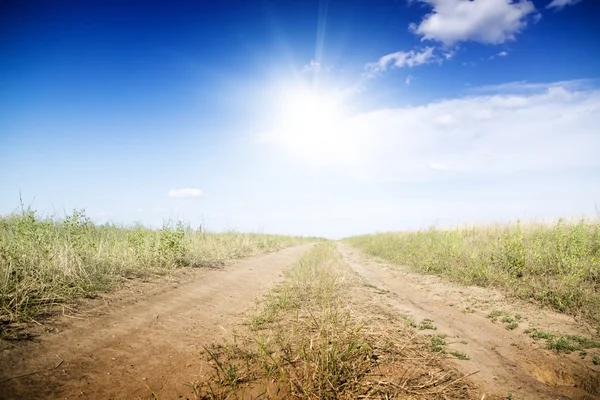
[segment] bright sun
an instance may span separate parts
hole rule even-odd
[[[282,144],[293,153],[304,158],[320,163],[337,156],[343,146],[344,124],[347,117],[340,98],[333,93],[316,90],[304,87],[297,88],[285,91],[278,97],[276,121],[276,129],[277,141]]]

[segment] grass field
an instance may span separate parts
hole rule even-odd
[[[127,278],[166,273],[180,267],[206,267],[221,265],[227,261],[263,252],[268,252],[315,239],[262,234],[224,233],[210,233],[178,223],[165,223],[162,229],[154,230],[141,227],[124,228],[109,224],[97,225],[82,211],[75,211],[61,220],[37,217],[34,210],[24,211],[0,218],[0,322],[4,323],[28,320],[48,310],[49,306],[70,301],[74,298],[93,295],[99,291],[107,290],[122,279]]]
[[[583,220],[576,222],[561,220],[554,224],[520,223],[465,228],[450,230],[432,229],[415,232],[401,232],[366,235],[344,239],[348,244],[358,247],[367,253],[401,265],[405,265],[417,272],[440,275],[460,284],[499,287],[510,294],[522,299],[532,299],[566,313],[582,317],[600,327],[600,220]]]

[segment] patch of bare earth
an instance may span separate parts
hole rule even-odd
[[[188,385],[206,365],[200,356],[203,346],[224,339],[238,317],[254,300],[259,294],[281,279],[282,272],[296,261],[312,245],[303,245],[278,252],[241,261],[222,268],[181,273],[168,280],[154,280],[145,284],[135,284],[91,302],[52,321],[46,321],[35,341],[0,341],[0,399],[42,399],[73,398],[108,399],[185,398],[190,391]]]
[[[493,399],[506,399],[511,393],[514,399],[600,399],[600,366],[594,365],[589,359],[583,360],[576,354],[558,354],[545,348],[543,343],[534,341],[523,331],[531,326],[550,331],[560,331],[571,334],[590,335],[590,327],[565,315],[542,309],[532,304],[508,299],[497,291],[478,287],[463,287],[445,282],[436,277],[415,274],[397,266],[392,267],[382,261],[367,257],[355,249],[339,244],[338,248],[345,262],[369,283],[383,292],[380,301],[411,317],[417,322],[429,319],[433,329],[422,329],[422,334],[445,334],[449,352],[457,351],[469,356],[468,360],[455,359],[451,361],[462,374],[473,374],[468,378],[479,386],[478,398]],[[501,321],[494,322],[488,315],[494,310],[523,315],[518,327],[509,331]]]

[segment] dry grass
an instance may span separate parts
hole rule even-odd
[[[472,387],[446,364],[441,354],[431,352],[422,336],[418,336],[415,329],[407,326],[399,314],[372,296],[381,296],[363,285],[360,279],[345,266],[332,243],[324,243],[313,248],[289,273],[285,282],[273,289],[259,307],[257,312],[249,316],[247,325],[235,335],[231,343],[213,345],[206,349],[206,358],[214,368],[193,385],[196,396],[201,399],[263,398],[343,399],[374,398],[466,399],[470,397]]]
[[[112,225],[97,226],[86,216],[84,211],[77,211],[59,221],[51,218],[38,218],[33,210],[25,210],[21,213],[0,218],[0,334],[4,325],[12,322],[30,320],[45,312],[54,304],[68,302],[78,297],[92,296],[99,291],[107,290],[123,279],[147,276],[151,274],[164,274],[181,267],[211,267],[221,265],[230,260],[264,252],[269,252],[313,239],[261,234],[247,234],[232,232],[218,234],[208,233],[199,228],[195,230],[180,223],[166,222],[161,230],[153,230],[142,227],[123,228]]]
[[[514,224],[447,230],[430,229],[425,231],[388,233],[352,237],[344,240],[349,244],[357,247],[369,254],[381,257],[399,265],[405,265],[417,272],[439,275],[466,285],[492,286],[503,288],[508,293],[523,299],[532,299],[566,313],[577,316],[581,316],[600,327],[600,222],[583,220],[573,223],[562,220],[553,225],[532,224]]]

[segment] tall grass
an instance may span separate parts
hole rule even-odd
[[[161,229],[153,230],[139,226],[124,228],[113,225],[95,225],[83,210],[77,210],[60,221],[52,218],[39,218],[33,210],[24,211],[0,218],[0,322],[10,322],[26,320],[46,311],[49,305],[65,302],[77,297],[92,295],[99,291],[108,289],[121,279],[151,274],[164,273],[179,267],[200,267],[221,265],[227,261],[262,252],[268,252],[299,243],[308,239],[264,234],[247,234],[232,232],[215,234],[192,228],[181,223],[167,222]]]
[[[344,240],[372,255],[378,256],[397,264],[403,264],[418,272],[440,275],[462,284],[500,287],[505,289],[511,294],[523,299],[534,299],[557,310],[574,315],[581,315],[596,324],[600,324],[600,221],[583,220],[576,222],[561,220],[551,225],[533,223],[486,226],[449,230],[430,229],[426,231],[387,233],[359,236]]]

